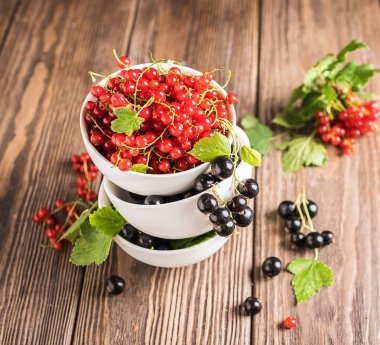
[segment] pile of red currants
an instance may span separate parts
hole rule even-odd
[[[347,155],[352,153],[356,148],[357,144],[357,140],[360,136],[375,132],[379,128],[380,109],[379,104],[375,101],[369,101],[365,103],[358,102],[355,96],[353,95],[349,97],[350,105],[343,111],[334,116],[330,116],[325,112],[320,112],[316,113],[318,131],[323,142],[328,143],[341,148],[343,154]]]
[[[237,100],[235,93],[230,93],[225,97],[221,96],[220,92],[212,83],[214,77],[213,72],[206,72],[199,76],[183,74],[177,66],[166,70],[156,63],[141,69],[126,69],[129,65],[129,59],[124,56],[118,59],[118,66],[124,68],[120,72],[107,77],[106,86],[98,85],[91,87],[91,94],[96,98],[86,103],[85,118],[88,128],[90,140],[100,153],[121,170],[126,171],[130,170],[134,164],[142,164],[149,167],[146,173],[157,174],[168,174],[187,170],[199,165],[200,161],[188,153],[199,139],[212,136],[214,131],[222,131],[219,119],[228,118],[228,105],[234,104]],[[117,133],[112,130],[112,123],[117,117],[114,112],[115,108],[128,107],[142,120],[140,127],[131,134]]]

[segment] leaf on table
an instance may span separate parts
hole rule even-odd
[[[332,270],[328,266],[321,262],[316,260],[310,259],[299,258],[292,261],[287,268],[294,276],[291,283],[293,287],[297,303],[300,304],[316,294],[318,292],[324,287],[331,286],[333,283],[334,276]]]
[[[135,131],[139,129],[141,125],[144,121],[144,118],[138,117],[136,111],[132,110],[130,106],[115,108],[113,112],[118,119],[113,120],[111,124],[111,129],[115,132],[120,133],[124,133],[127,135],[131,135]]]
[[[119,212],[110,206],[100,208],[90,215],[89,220],[90,224],[98,231],[103,233],[105,235],[112,237],[116,236],[120,231],[122,227],[128,223],[119,213]]]
[[[203,162],[212,162],[217,158],[223,156],[230,156],[231,152],[231,146],[226,136],[218,132],[214,132],[212,138],[203,138],[196,142],[192,150],[188,152],[189,154]]]
[[[69,261],[76,265],[83,266],[88,265],[94,263],[99,265],[103,263],[108,257],[112,241],[112,237],[106,235],[98,231],[92,227],[88,221],[85,221],[81,226],[81,235],[76,241]]]
[[[318,166],[323,167],[327,165],[327,157],[326,150],[325,146],[312,136],[297,136],[289,140],[283,142],[277,146],[277,149],[283,151],[282,158],[283,169],[287,173],[295,172],[303,167],[312,166]]]

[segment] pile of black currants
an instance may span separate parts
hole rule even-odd
[[[284,229],[290,233],[290,241],[296,245],[312,249],[316,249],[332,243],[334,239],[334,234],[328,230],[321,232],[314,231],[311,221],[318,213],[318,206],[314,201],[305,199],[303,202],[300,202],[298,197],[296,203],[288,200],[282,201],[278,207],[278,213],[284,220]],[[311,230],[307,235],[303,231],[305,227]],[[305,225],[308,221],[309,226]]]
[[[259,191],[259,187],[257,183],[252,177],[238,183],[237,189],[238,193],[233,196],[229,201],[220,205],[216,195],[209,193],[205,193],[200,196],[197,202],[197,206],[200,212],[205,214],[209,214],[209,218],[216,233],[221,236],[230,236],[234,231],[236,226],[245,227],[249,225],[253,220],[253,211],[248,205],[247,199],[255,198]],[[209,189],[222,180],[231,177],[234,172],[234,164],[231,158],[227,157],[218,157],[211,165],[211,173],[207,174],[203,174],[197,177],[194,183],[194,189],[196,193],[200,193]]]

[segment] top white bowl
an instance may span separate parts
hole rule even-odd
[[[204,163],[192,169],[186,171],[173,174],[165,174],[159,175],[138,173],[131,171],[122,171],[116,167],[109,161],[99,153],[97,149],[90,142],[86,124],[84,118],[86,102],[93,101],[96,99],[90,92],[85,99],[80,112],[80,127],[83,140],[86,148],[92,160],[104,176],[105,176],[116,185],[131,192],[145,196],[155,194],[166,196],[178,194],[189,190],[192,186],[195,178],[201,174],[207,171],[209,167],[209,163]],[[169,63],[162,63],[161,66],[168,68],[175,66],[179,68],[184,74],[193,75],[197,76],[202,74],[201,72],[188,67]],[[230,122],[234,125],[236,124],[236,114],[233,105],[227,105]],[[226,91],[216,82],[212,81],[211,85],[218,89],[221,96],[225,98],[227,95]],[[140,69],[151,65],[151,63],[146,63],[129,67],[133,69]],[[105,85],[108,79],[104,79],[98,84]],[[121,71],[116,71],[115,74]]]

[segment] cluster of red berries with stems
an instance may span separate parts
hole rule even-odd
[[[118,57],[114,50],[118,66],[123,70],[109,76],[104,76],[93,72],[89,72],[94,82],[98,76],[107,79],[106,85],[98,84],[92,87],[90,92],[94,96],[94,100],[86,102],[85,120],[89,129],[90,140],[100,153],[121,170],[126,171],[130,170],[134,164],[141,164],[147,167],[147,173],[158,174],[168,174],[188,170],[202,163],[188,153],[199,139],[212,136],[214,131],[226,131],[219,120],[228,118],[228,106],[234,104],[237,100],[236,94],[229,92],[225,98],[220,95],[220,90],[214,87],[212,83],[214,76],[212,71],[206,72],[199,76],[187,75],[181,72],[180,68],[173,66],[168,69],[164,68],[164,60],[155,61],[150,65],[141,69],[129,68],[130,62],[129,58],[125,56]],[[115,108],[128,107],[142,120],[140,127],[131,134],[119,133],[112,130],[112,123],[117,117],[114,112]],[[224,89],[229,81],[230,75],[227,82],[223,87]]]
[[[67,242],[66,238],[61,240],[62,236],[77,219],[81,209],[91,209],[96,206],[97,194],[93,189],[94,181],[98,173],[98,169],[91,160],[87,152],[79,155],[73,155],[71,158],[72,170],[81,174],[77,179],[77,193],[78,199],[68,202],[62,199],[57,199],[54,203],[54,208],[51,210],[42,206],[33,216],[33,220],[37,223],[45,224],[47,228],[46,232],[46,236],[49,242],[49,246],[58,251],[63,250],[63,243]],[[58,216],[63,213],[65,215],[63,223],[58,223]]]
[[[332,145],[340,148],[345,155],[351,154],[357,148],[357,139],[361,136],[377,131],[379,127],[380,109],[378,102],[372,100],[367,102],[362,101],[352,92],[347,98],[345,103],[346,107],[341,105],[338,111],[334,113],[332,112],[329,114],[323,111],[316,113],[316,119],[318,128],[318,132],[323,142],[332,144]]]

